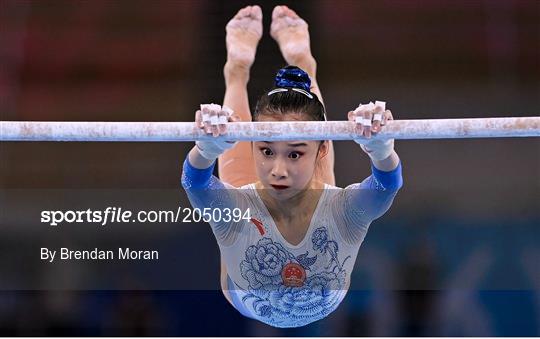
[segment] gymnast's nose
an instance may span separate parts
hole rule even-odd
[[[279,179],[282,178],[286,178],[287,176],[287,169],[286,162],[278,157],[278,158],[273,161],[272,172],[271,170],[272,177]]]

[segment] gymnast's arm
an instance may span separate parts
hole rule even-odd
[[[216,208],[220,209],[223,215],[225,208],[233,209],[238,207],[243,213],[247,208],[247,201],[239,189],[233,187],[222,182],[212,174],[216,161],[211,161],[201,156],[196,145],[190,152],[183,165],[182,180],[182,184],[193,207],[202,209],[207,208]],[[217,240],[220,245],[228,246],[232,245],[237,238],[242,229],[243,225],[242,220],[235,222],[233,217],[228,223],[224,217],[222,220],[211,220],[210,223],[213,232]]]
[[[365,137],[354,140],[371,159],[371,165],[372,175],[365,179],[362,183],[350,185],[335,197],[333,210],[339,231],[345,241],[351,244],[361,244],[372,221],[383,215],[390,207],[398,191],[403,185],[400,160],[394,149],[394,139],[371,139],[372,134],[377,134],[383,131],[387,121],[393,120],[392,112],[386,109],[386,102],[377,101],[365,105],[361,104],[353,111],[349,111],[348,120],[355,123],[357,133]]]
[[[377,219],[386,213],[392,204],[396,195],[403,184],[401,163],[396,152],[394,150],[389,157],[381,161],[372,161],[371,167],[372,173],[370,176],[360,183],[352,184],[344,189],[340,200],[336,201],[334,210],[339,221],[337,225],[340,233],[344,239],[350,244],[358,244],[362,242],[372,221]]]

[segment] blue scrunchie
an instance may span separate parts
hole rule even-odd
[[[297,88],[302,89],[309,92],[311,87],[311,80],[309,76],[306,72],[299,68],[295,66],[287,66],[277,72],[275,79],[275,86],[282,88]]]

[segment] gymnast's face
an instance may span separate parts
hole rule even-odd
[[[256,172],[261,183],[270,195],[277,199],[282,200],[289,198],[293,196],[300,191],[310,187],[317,162],[327,146],[325,141],[322,145],[320,141],[288,141],[272,142],[258,141],[253,143],[253,150]],[[269,116],[261,116],[257,121],[278,121]],[[299,120],[290,118],[282,120]]]

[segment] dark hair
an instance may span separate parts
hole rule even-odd
[[[253,120],[257,122],[259,115],[269,115],[274,116],[292,113],[307,115],[311,120],[318,121],[326,121],[325,109],[318,96],[310,91],[311,85],[311,80],[306,72],[295,66],[288,66],[279,70],[275,77],[275,87],[260,97],[257,103],[253,116]]]

